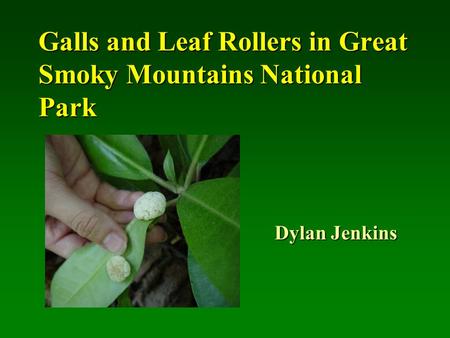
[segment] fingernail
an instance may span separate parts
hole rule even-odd
[[[108,250],[115,253],[119,253],[120,254],[124,252],[126,248],[126,244],[124,239],[117,234],[113,232],[109,234],[108,234],[104,240],[103,243],[104,247]]]

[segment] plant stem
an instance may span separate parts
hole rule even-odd
[[[170,191],[176,194],[178,193],[179,189],[179,187],[161,178],[152,172],[147,172],[146,174],[148,175],[150,180],[151,180]]]
[[[195,174],[198,161],[208,138],[208,135],[202,135],[202,137],[198,145],[193,157],[187,173],[184,185],[184,191],[188,188],[192,181],[194,174]]]
[[[178,202],[178,198],[178,197],[171,200],[167,201],[166,206],[166,207],[170,207],[176,205],[177,200]]]
[[[196,169],[195,177],[195,181],[199,181],[200,179],[201,172],[202,166],[199,164],[197,164]]]

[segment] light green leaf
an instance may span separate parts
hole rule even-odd
[[[204,146],[199,158],[199,163],[204,164],[215,154],[224,146],[231,137],[227,135],[208,135],[208,138]],[[192,158],[201,140],[203,135],[187,135],[186,139],[188,152]]]
[[[187,170],[190,163],[190,157],[187,150],[186,137],[185,135],[160,135],[159,138],[160,143],[165,153],[170,150],[174,163],[175,171],[178,176],[177,178],[179,183],[184,181]]]
[[[56,272],[53,278],[51,286],[51,302],[53,307],[106,307],[113,303],[116,298],[129,286],[140,267],[143,258],[146,234],[149,222],[136,219],[129,223],[126,229],[128,236],[128,247],[123,257],[129,262],[131,269],[131,273],[129,277],[122,282],[115,282],[111,281],[106,272],[106,262],[114,255],[97,244],[91,243],[75,251]]]
[[[228,177],[240,177],[240,162],[238,162],[233,169],[229,172]]]
[[[139,141],[135,135],[80,135],[78,138],[84,150],[87,154],[91,163],[99,173],[115,177],[124,178],[134,180],[145,180],[152,177],[152,164],[143,146]]]
[[[240,180],[236,178],[220,178],[222,179],[209,180],[193,184],[182,195],[177,204],[177,210],[183,230],[189,249],[209,279],[220,291],[231,306],[239,306],[240,271]]]
[[[229,306],[225,299],[218,289],[212,284],[206,275],[203,271],[201,267],[190,252],[188,252],[188,268],[192,290],[198,306],[201,307],[225,307]]]
[[[164,172],[166,176],[172,183],[176,183],[176,177],[173,159],[169,150],[166,155],[164,160],[163,165]]]

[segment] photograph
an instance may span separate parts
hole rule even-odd
[[[128,307],[240,307],[240,135],[127,135],[45,135],[45,307],[79,307],[83,308]]]

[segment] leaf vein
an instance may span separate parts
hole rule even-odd
[[[124,154],[116,149],[112,147],[104,140],[95,135],[92,135],[93,138],[97,140],[97,142],[101,142],[110,152],[115,154],[122,160],[130,165],[135,168],[146,176],[148,177],[151,176],[151,171],[146,169],[146,168],[136,163],[130,159]]]
[[[210,206],[201,200],[195,197],[187,192],[184,192],[183,195],[184,196],[193,202],[197,204],[205,209],[211,213],[217,216],[226,222],[238,229],[240,228],[240,224],[233,219],[222,213],[218,210]]]

